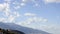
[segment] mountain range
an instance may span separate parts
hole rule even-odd
[[[12,23],[6,23],[0,22],[0,28],[13,30],[21,31],[25,33],[26,34],[52,34],[41,30],[39,30],[30,28],[19,25]]]

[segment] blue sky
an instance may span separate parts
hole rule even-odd
[[[14,23],[18,25],[22,25],[22,26],[36,29],[41,30],[43,30],[49,32],[53,34],[60,34],[60,26],[59,28],[60,24],[60,0],[0,0],[0,22],[2,22],[9,23],[7,22],[12,23]]]

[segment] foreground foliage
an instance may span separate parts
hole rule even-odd
[[[15,30],[11,30],[7,29],[8,30],[2,29],[0,27],[0,34],[25,34],[23,32]]]

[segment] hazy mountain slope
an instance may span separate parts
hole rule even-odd
[[[18,25],[17,25],[13,23],[1,23],[0,26],[2,28],[6,28],[14,30],[18,30],[24,32],[26,34],[33,34],[31,33],[38,34],[48,34],[50,33],[40,30],[38,30],[30,28],[25,27]]]
[[[0,28],[5,29],[11,28],[6,24],[1,22],[0,22]]]

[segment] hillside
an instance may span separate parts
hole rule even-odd
[[[31,33],[36,34],[50,34],[50,33],[40,30],[38,30],[26,27],[14,24],[15,23],[1,23],[0,21],[0,28],[8,29],[21,31],[25,33],[26,34],[33,34]]]
[[[7,29],[7,30],[0,28],[0,34],[25,34],[23,32],[15,30],[11,30]]]

